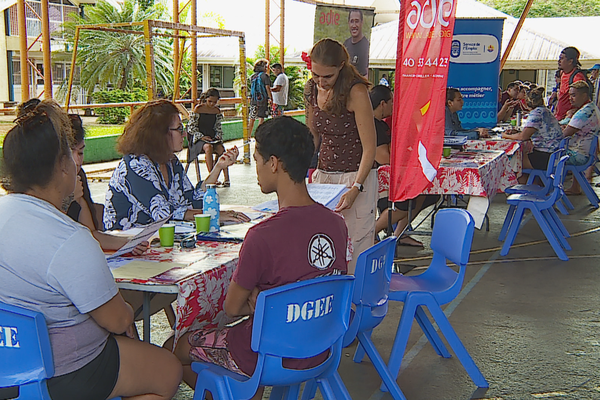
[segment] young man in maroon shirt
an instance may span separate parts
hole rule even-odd
[[[555,111],[555,115],[558,120],[562,120],[573,107],[570,101],[569,92],[570,84],[581,80],[585,81],[585,76],[583,72],[577,72],[577,71],[581,65],[578,59],[581,53],[574,47],[565,47],[562,51],[559,57],[558,66],[562,71],[560,84],[558,94],[558,102]],[[572,78],[570,77],[574,74],[576,75]]]
[[[254,308],[258,292],[294,282],[329,275],[346,274],[348,261],[352,258],[350,241],[345,223],[342,217],[314,201],[308,193],[305,179],[314,151],[314,143],[308,127],[290,117],[285,116],[272,119],[259,126],[256,132],[256,147],[254,153],[258,182],[264,194],[277,192],[279,203],[278,213],[253,227],[248,231],[241,249],[239,262],[227,292],[224,307],[227,314],[233,318],[251,317],[233,326],[222,329],[205,329],[186,334],[179,340],[175,352],[184,366],[184,381],[194,388],[196,376],[190,367],[191,362],[198,360],[213,363],[240,374],[252,376],[257,360],[257,355],[250,347]],[[284,366],[296,369],[305,369],[318,365],[326,359],[327,353],[308,359],[284,360]],[[262,387],[252,399],[262,399]]]

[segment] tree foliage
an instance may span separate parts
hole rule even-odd
[[[146,75],[144,35],[101,31],[81,30],[79,39],[77,63],[81,68],[81,86],[91,94],[97,86],[101,89],[113,87],[123,90],[130,90],[136,87],[146,87]],[[118,9],[104,0],[100,0],[94,7],[86,7],[86,12],[84,17],[74,13],[70,14],[71,21],[67,22],[63,25],[67,42],[73,43],[76,25],[85,24],[102,24],[128,22],[139,22],[149,19],[165,19],[167,10],[160,4],[152,5],[146,8],[142,7],[134,0],[125,0]],[[163,37],[155,36],[153,40],[153,45],[155,61],[155,77],[158,88],[165,93],[172,93],[173,81],[172,50],[171,41]],[[143,31],[143,27],[131,27],[130,30]]]
[[[527,16],[533,18],[546,17],[569,17],[592,16],[596,16],[600,15],[600,0],[534,0],[531,8]],[[528,0],[479,0],[483,3],[514,17],[519,18]]]

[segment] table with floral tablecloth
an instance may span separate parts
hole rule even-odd
[[[477,228],[481,227],[485,215],[492,199],[498,191],[502,191],[508,187],[517,184],[517,179],[511,167],[505,151],[487,150],[468,151],[452,153],[450,157],[442,159],[431,186],[424,190],[422,194],[451,194],[470,195],[468,210],[473,214]],[[389,186],[391,166],[385,165],[378,168],[379,192],[387,191]]]
[[[242,244],[238,243],[206,242],[198,242],[195,249],[152,248],[143,256],[135,257],[135,260],[177,263],[178,265],[161,274],[148,279],[116,279],[117,285],[144,292],[162,292],[158,286],[164,287],[168,286],[177,288],[177,298],[175,336],[176,341],[186,332],[191,329],[222,326],[230,322],[223,309],[223,305],[227,289],[233,273],[237,266],[239,251]]]
[[[519,141],[499,138],[501,139],[492,139],[470,140],[463,145],[463,149],[467,151],[472,150],[495,150],[504,151],[509,158],[509,161],[513,171],[517,177],[521,176],[523,167],[523,142]]]

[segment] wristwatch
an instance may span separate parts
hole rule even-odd
[[[354,187],[355,187],[360,191],[358,192],[362,192],[364,191],[364,187],[363,184],[357,182],[353,182],[355,183],[351,186]]]

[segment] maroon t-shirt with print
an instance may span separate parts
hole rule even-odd
[[[316,203],[309,206],[283,208],[277,214],[251,228],[248,232],[241,248],[238,266],[231,279],[247,290],[257,289],[264,290],[299,281],[329,275],[347,274],[347,261],[351,256],[347,227],[342,217],[320,204]],[[227,338],[231,355],[241,370],[252,376],[259,356],[251,348],[252,327],[253,317],[234,326],[229,330]],[[291,360],[284,360],[285,368],[304,369],[318,365],[326,359],[327,353],[309,359]]]

